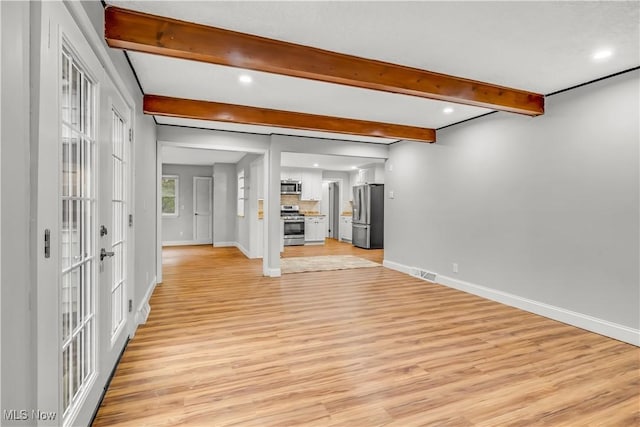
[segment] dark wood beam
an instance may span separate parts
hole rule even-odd
[[[356,135],[427,142],[435,142],[435,129],[335,117],[277,110],[246,106],[213,102],[168,97],[156,95],[144,95],[143,109],[145,114],[243,124],[269,126]]]
[[[544,114],[544,96],[530,92],[369,59],[334,52],[183,21],[128,10],[110,6],[105,9],[105,38],[109,46],[129,50],[285,75],[363,88],[421,97],[534,116]]]

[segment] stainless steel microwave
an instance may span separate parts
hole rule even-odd
[[[302,185],[300,181],[284,180],[282,181],[281,182],[281,194],[301,194],[301,189]]]

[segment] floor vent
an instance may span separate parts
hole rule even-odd
[[[412,273],[414,276],[428,281],[435,282],[437,276],[436,273],[425,271],[427,270],[417,269],[418,268],[414,269]]]

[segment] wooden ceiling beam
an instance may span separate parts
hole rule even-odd
[[[243,124],[279,127],[364,136],[418,141],[431,143],[435,142],[435,129],[335,117],[277,110],[214,102],[176,98],[156,95],[144,95],[143,110],[144,114]]]
[[[247,69],[400,94],[445,101],[534,116],[544,114],[544,95],[389,63],[256,36],[109,6],[105,10],[105,39],[111,47]]]

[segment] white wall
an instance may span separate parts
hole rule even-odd
[[[34,246],[30,232],[30,218],[34,213],[31,207],[30,98],[33,94],[30,90],[30,4],[26,2],[1,2],[1,52],[2,73],[0,83],[2,95],[0,108],[2,125],[0,140],[2,154],[0,168],[1,198],[0,203],[1,219],[0,223],[2,267],[0,280],[1,288],[0,306],[1,342],[0,386],[3,391],[0,406],[0,417],[3,409],[35,408],[36,385],[34,352],[35,348],[34,338],[35,314],[31,309],[33,292],[32,270],[35,263],[31,261]],[[1,425],[12,425],[4,419]],[[30,423],[16,422],[26,426]]]
[[[395,191],[395,198],[385,202],[385,258],[388,265],[416,266],[446,276],[441,279],[455,286],[480,285],[488,288],[486,293],[497,298],[503,297],[568,319],[586,328],[614,334],[623,340],[640,327],[639,220],[639,71],[634,71],[546,98],[546,114],[535,119],[501,112],[439,131],[436,145],[402,142],[391,146],[386,178],[386,189]],[[459,264],[459,273],[452,273],[452,263]]]
[[[194,241],[193,230],[193,178],[197,176],[202,177],[212,177],[212,166],[206,166],[180,165],[167,164],[163,164],[162,171],[163,175],[177,175],[179,178],[178,210],[179,214],[177,217],[163,217],[162,222],[162,238],[163,242],[190,241]]]
[[[236,165],[232,164],[218,163],[213,166],[213,234],[214,246],[219,245],[231,245],[235,244],[236,238],[236,223],[237,217],[236,212],[237,184]]]
[[[254,219],[251,210],[252,199],[257,199],[255,192],[257,188],[251,188],[250,184],[252,179],[250,164],[255,160],[260,157],[256,154],[247,154],[236,164],[235,177],[244,169],[245,183],[245,217],[237,217],[236,224],[235,242],[237,243],[245,255],[250,254],[251,242],[251,223]],[[236,205],[232,206],[237,215]]]

